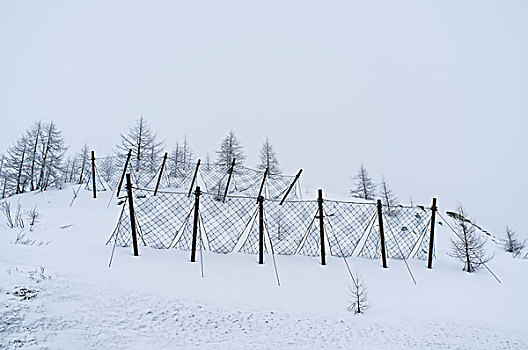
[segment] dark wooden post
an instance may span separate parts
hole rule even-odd
[[[431,219],[430,234],[429,241],[428,262],[427,268],[432,269],[433,252],[434,248],[434,244],[435,224],[435,218],[437,209],[436,205],[437,199],[433,198],[431,210]]]
[[[232,162],[231,167],[228,173],[229,173],[228,179],[225,190],[223,198],[223,202],[225,202],[226,197],[228,193],[229,186],[231,181],[232,175],[234,169],[235,163],[235,158],[233,158]]]
[[[156,196],[158,191],[162,176],[164,168],[165,168],[165,165],[168,155],[167,151],[164,155],[164,156],[161,167],[159,175],[155,189],[153,196]]]
[[[382,204],[381,200],[377,200],[377,205],[378,219],[379,225],[380,239],[381,251],[383,268],[387,268],[386,254],[385,245],[384,229],[383,224],[382,208]]]
[[[131,181],[130,174],[126,174],[126,178],[127,182],[126,186],[128,195],[129,209],[131,223],[132,237],[133,248],[134,256],[139,256],[138,249],[137,236],[136,227],[135,214],[133,202],[132,184]]]
[[[293,187],[299,178],[303,170],[304,169],[300,169],[294,180],[291,184],[287,190],[280,203],[278,204],[281,205],[282,205],[286,199]]]
[[[259,191],[257,198],[257,203],[259,199],[259,198],[262,194],[263,188],[264,190],[264,185],[269,171],[269,167],[267,167],[264,173],[263,177]]]
[[[97,196],[96,195],[96,181],[95,162],[95,153],[92,149],[91,153],[92,171],[92,182],[93,192],[93,196],[94,200]]]
[[[200,187],[201,186],[196,186],[195,197],[194,217],[193,230],[192,242],[191,253],[191,262],[195,262],[196,260],[196,254],[197,236],[198,232],[199,216],[199,199],[201,194]]]
[[[322,265],[326,265],[325,249],[324,234],[324,224],[323,203],[323,194],[322,189],[318,189],[318,211],[319,215],[318,216],[319,220],[320,232],[320,245],[321,259],[321,263]]]
[[[122,186],[126,173],[128,167],[132,152],[132,149],[129,149],[129,150],[123,171],[118,185],[117,192],[116,196],[119,197]]]
[[[201,159],[198,159],[197,163],[193,177],[191,185],[189,190],[188,197],[190,197],[192,193],[192,188],[193,190],[194,186],[197,176],[199,168],[201,163]]]
[[[264,197],[260,196],[258,197],[259,211],[259,264],[263,264],[264,262],[264,227],[263,208]]]

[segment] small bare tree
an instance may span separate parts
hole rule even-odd
[[[356,275],[351,277],[353,282],[349,287],[351,299],[351,302],[348,308],[349,310],[354,312],[354,314],[361,314],[371,306],[369,302],[368,291],[366,286],[360,275],[356,271]]]
[[[264,142],[260,151],[260,162],[257,166],[259,170],[264,170],[268,167],[271,174],[278,174],[280,173],[278,157],[276,152],[272,144],[270,143],[267,137]]]
[[[364,165],[362,164],[357,174],[354,178],[354,188],[350,192],[352,197],[362,198],[368,200],[374,200],[376,193],[376,186],[373,181]]]
[[[225,137],[220,145],[220,149],[216,152],[217,156],[216,164],[228,168],[231,166],[233,159],[236,159],[236,164],[243,165],[245,158],[242,145],[240,143],[234,132],[231,130],[226,137]]]
[[[512,253],[514,258],[520,255],[521,251],[526,247],[527,240],[526,239],[522,241],[517,237],[517,233],[507,226],[506,229],[505,237],[503,240],[503,247],[506,252]]]
[[[475,227],[471,220],[467,219],[467,214],[462,206],[459,206],[456,213],[451,213],[451,217],[454,219],[458,227],[457,237],[455,239],[451,239],[451,251],[449,255],[459,260],[464,263],[463,270],[472,273],[493,259],[494,255],[487,255],[485,248],[485,244],[487,241],[483,236],[476,232]]]
[[[382,177],[382,181],[379,187],[380,187],[379,194],[385,207],[386,212],[388,215],[392,215],[396,214],[396,206],[398,203],[398,199],[394,192],[388,185],[384,177]]]
[[[152,131],[150,126],[146,119],[142,115],[130,129],[127,135],[121,134],[121,144],[117,146],[117,154],[123,156],[127,154],[130,149],[132,149],[132,154],[135,159],[135,170],[138,172],[145,169],[151,170],[155,168],[156,164],[155,163],[156,159],[159,158],[163,148],[163,141],[159,141],[155,132]]]
[[[35,207],[27,212],[27,216],[29,223],[30,227],[30,231],[33,231],[34,227],[34,225],[40,221],[41,216],[39,212],[37,211],[37,207],[35,204]]]

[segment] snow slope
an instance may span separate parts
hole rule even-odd
[[[203,279],[200,261],[190,264],[188,252],[140,247],[140,257],[133,257],[129,248],[117,248],[111,268],[108,264],[112,247],[105,244],[117,220],[120,208],[113,202],[107,207],[111,193],[100,193],[97,200],[92,200],[89,192],[82,190],[71,208],[72,190],[68,188],[42,193],[30,193],[10,198],[13,207],[20,202],[24,210],[36,207],[43,217],[31,233],[27,227],[22,231],[33,244],[14,243],[21,230],[0,226],[0,349],[115,349],[264,348],[445,349],[528,349],[527,315],[528,307],[528,287],[527,260],[513,259],[490,241],[488,247],[497,254],[490,266],[500,279],[500,284],[484,269],[472,275],[463,272],[459,263],[446,255],[450,232],[438,225],[437,254],[433,270],[426,269],[424,260],[408,261],[418,283],[414,285],[403,261],[389,260],[389,269],[382,269],[379,261],[359,258],[348,258],[351,269],[359,272],[368,287],[372,307],[363,315],[357,316],[348,310],[350,277],[342,259],[329,257],[327,266],[321,266],[318,259],[300,256],[276,256],[281,286],[277,284],[271,257],[266,255],[266,265],[258,266],[256,256],[232,253],[225,255],[203,252]],[[21,286],[34,291],[34,297],[16,296]]]

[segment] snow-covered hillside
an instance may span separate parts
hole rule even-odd
[[[108,267],[112,246],[105,245],[117,221],[120,209],[113,200],[109,206],[111,192],[102,193],[93,201],[90,192],[82,190],[71,208],[72,188],[41,193],[29,193],[9,198],[12,208],[19,203],[25,211],[36,207],[42,218],[33,230],[6,227],[3,216],[0,228],[0,349],[61,349],[258,348],[323,348],[422,349],[426,348],[489,349],[528,349],[527,317],[528,313],[528,260],[514,259],[489,240],[487,247],[496,257],[489,265],[503,283],[498,283],[485,269],[471,275],[462,271],[460,263],[448,256],[450,232],[439,224],[436,242],[437,255],[433,270],[427,269],[423,260],[407,261],[417,281],[415,286],[402,260],[389,260],[389,269],[383,269],[379,260],[348,258],[352,271],[360,273],[367,286],[372,307],[363,315],[355,315],[347,309],[351,299],[349,292],[351,280],[342,258],[328,257],[328,266],[321,266],[318,258],[299,256],[276,256],[280,287],[277,282],[271,258],[267,255],[265,266],[257,265],[257,256],[234,253],[224,255],[202,251],[203,278],[200,261],[190,264],[188,251],[162,250],[140,247],[140,257],[133,257],[131,248],[116,248],[112,266]]]

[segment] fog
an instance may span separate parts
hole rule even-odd
[[[0,152],[4,152],[31,123],[39,119],[56,121],[72,151],[77,151],[86,141],[99,155],[110,154],[121,136],[142,114],[170,149],[186,135],[197,157],[214,156],[223,137],[233,129],[246,149],[248,167],[256,164],[260,145],[267,136],[278,152],[283,171],[292,174],[303,168],[302,184],[306,197],[314,197],[316,189],[346,197],[357,169],[364,163],[377,183],[383,174],[402,202],[429,204],[433,196],[438,197],[440,209],[446,211],[461,203],[479,224],[496,234],[502,234],[506,224],[528,238],[528,225],[524,220],[528,142],[528,3],[524,1],[454,1],[431,2],[405,1],[290,1],[246,2],[92,1],[88,3],[59,1],[3,1],[0,5]]]

